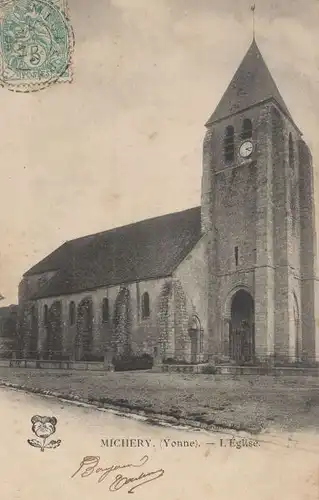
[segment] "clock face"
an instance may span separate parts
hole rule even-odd
[[[253,150],[253,143],[250,141],[246,141],[241,144],[239,151],[240,156],[244,158],[247,158],[252,154]]]

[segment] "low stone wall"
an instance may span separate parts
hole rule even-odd
[[[193,365],[163,364],[154,366],[153,371],[159,372],[178,373],[199,373],[215,375],[235,376],[240,375],[263,375],[286,376],[292,375],[315,376],[319,376],[319,368],[301,367],[280,367],[258,366],[247,366],[225,365],[214,365],[207,363],[200,364]]]
[[[209,365],[205,364],[184,365],[172,364],[164,364],[162,365],[156,366],[153,371],[167,372],[172,373],[202,373],[203,368]]]
[[[208,363],[194,364],[155,364],[151,370],[156,373],[175,373],[215,375],[235,376],[256,375],[287,376],[308,376],[319,377],[319,367],[293,367],[286,366],[280,367],[258,366],[214,365]],[[0,358],[0,367],[48,369],[80,370],[95,371],[114,371],[114,367],[110,362],[62,361],[22,359],[8,359]]]
[[[112,365],[101,362],[85,362],[63,361],[53,361],[39,360],[17,359],[13,359],[9,360],[0,360],[0,366],[4,366],[16,368],[27,368],[50,369],[80,370],[99,371],[113,371]]]
[[[216,373],[223,375],[272,375],[281,376],[294,375],[315,376],[319,376],[319,368],[301,367],[288,367],[290,366],[283,367],[253,366],[248,366],[216,365]]]

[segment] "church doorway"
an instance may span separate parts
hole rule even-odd
[[[62,309],[60,301],[55,301],[50,308],[48,312],[47,338],[47,353],[48,359],[57,359],[61,356],[62,352]]]
[[[82,360],[90,355],[92,349],[93,339],[93,304],[91,298],[84,298],[78,306],[77,317],[77,332],[75,340],[75,360],[78,361]]]
[[[189,330],[190,342],[190,359],[191,363],[197,363],[198,361],[199,346],[199,342],[201,331],[200,321],[199,320],[197,316],[193,316]]]
[[[242,289],[237,291],[232,300],[231,306],[230,339],[229,346],[230,358],[240,364],[248,363],[254,361],[255,351],[254,320],[254,302],[252,296],[245,290]]]

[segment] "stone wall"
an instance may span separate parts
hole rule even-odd
[[[301,282],[301,318],[302,340],[302,354],[304,358],[310,360],[319,360],[319,304],[317,268],[318,264],[317,237],[315,214],[314,183],[314,176],[311,153],[304,141],[300,140],[298,145],[299,147],[300,169],[300,185],[299,189],[300,197],[300,219],[301,243],[301,257],[300,255],[302,281]]]
[[[92,310],[92,336],[91,355],[98,357],[106,355],[123,355],[132,352],[138,354],[147,353],[155,357],[169,357],[189,360],[191,355],[190,325],[195,315],[201,326],[198,337],[203,336],[207,345],[206,327],[207,323],[207,307],[206,296],[207,282],[205,268],[205,259],[206,245],[202,240],[181,264],[172,277],[155,280],[150,280],[88,291],[67,296],[44,298],[32,302],[24,301],[25,313],[22,328],[24,332],[24,349],[26,353],[34,343],[34,327],[38,327],[36,342],[38,354],[43,357],[48,357],[48,351],[56,351],[60,345],[60,355],[77,359],[81,358],[84,338],[87,333],[82,323],[78,318],[83,304],[90,303]],[[108,302],[108,318],[103,317],[103,302],[106,298]],[[193,358],[199,361],[199,339],[198,346],[193,345]],[[36,323],[31,318],[31,308],[36,314]],[[145,294],[147,294],[147,315],[145,311]],[[58,319],[51,311],[59,311]],[[71,308],[76,314],[72,320]]]
[[[208,302],[207,298],[208,292],[208,263],[207,252],[209,237],[206,233],[189,254],[179,266],[173,276],[175,308],[176,312],[175,321],[176,326],[175,330],[176,340],[175,344],[176,354],[180,353],[180,356],[189,361],[191,354],[191,341],[190,334],[191,324],[194,319],[198,324],[198,333],[197,360],[203,360],[205,356],[209,355],[210,347],[208,333]]]
[[[302,152],[303,156],[300,161],[300,133],[291,120],[284,115],[274,102],[269,101],[215,123],[208,130],[204,140],[202,190],[202,224],[208,236],[206,258],[208,274],[208,326],[209,349],[212,353],[223,354],[229,333],[228,324],[230,312],[228,307],[235,292],[241,288],[252,294],[255,305],[255,335],[256,357],[262,359],[275,354],[294,362],[302,344],[302,349],[314,353],[314,285],[303,281],[301,275],[309,268],[313,267],[314,257],[313,243],[314,231],[312,208],[313,199],[312,182],[312,168],[304,146]],[[244,118],[250,118],[253,126],[252,140],[254,144],[254,150],[248,161],[238,156],[242,126]],[[234,128],[234,160],[226,161],[224,157],[225,128],[230,125]],[[302,207],[304,220],[300,215],[300,203]],[[308,269],[308,274],[313,275],[312,269]],[[308,323],[308,331],[302,325]]]
[[[44,355],[48,345],[48,341],[52,327],[49,313],[49,325],[45,320],[46,311],[49,311],[58,304],[61,312],[60,320],[62,344],[61,354],[76,357],[77,335],[79,331],[79,324],[77,318],[81,304],[85,301],[91,301],[93,314],[92,321],[92,355],[102,356],[106,353],[121,354],[132,352],[137,353],[147,353],[154,356],[161,352],[168,350],[167,344],[169,338],[174,339],[170,347],[175,350],[175,340],[174,327],[178,328],[177,319],[174,315],[174,294],[166,293],[171,287],[171,279],[159,279],[94,290],[67,296],[53,297],[41,299],[34,302],[24,302],[25,309],[24,320],[22,327],[25,333],[25,352],[30,348],[31,317],[30,312],[32,306],[36,305],[38,328],[38,336],[37,345],[39,354]],[[149,297],[149,314],[146,318],[142,316],[142,298],[146,292]],[[106,297],[108,301],[109,314],[108,319],[103,318],[103,301]],[[73,325],[70,316],[70,304],[74,304],[76,315]]]

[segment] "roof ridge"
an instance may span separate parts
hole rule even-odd
[[[65,241],[64,244],[66,244],[87,238],[91,238],[96,236],[103,235],[112,231],[123,229],[140,224],[146,222],[152,222],[158,219],[161,219],[167,217],[176,215],[197,209],[201,209],[200,205],[186,209],[173,212],[167,213],[144,219],[139,220],[126,224],[120,226],[116,226],[108,229],[87,235],[81,236]]]

